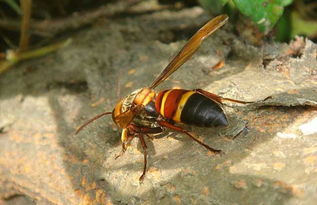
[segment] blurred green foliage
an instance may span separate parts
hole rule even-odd
[[[22,15],[22,12],[19,5],[18,5],[17,1],[13,0],[0,0],[0,2],[4,2],[5,3],[13,10],[17,13],[17,14]]]
[[[171,4],[180,3],[186,6],[193,6],[199,4],[206,10],[214,14],[227,13],[235,26],[238,33],[248,33],[256,39],[262,39],[267,34],[274,34],[277,40],[282,41],[289,41],[297,35],[303,35],[317,41],[317,0],[157,0],[158,4]],[[110,4],[119,0],[102,1],[96,0],[85,0],[81,1],[71,0],[32,0],[32,19],[38,19],[40,20],[61,18],[69,16],[74,12],[88,10],[92,8],[96,8],[105,4]],[[20,19],[23,12],[20,7],[20,3],[25,0],[0,0],[0,20],[11,20],[17,17]],[[10,44],[9,40],[12,35],[4,33],[8,36],[7,38],[0,32],[6,44]],[[249,33],[248,29],[253,30]]]
[[[240,12],[246,16],[250,17],[258,26],[261,31],[266,33],[267,32],[271,30],[278,20],[282,15],[285,7],[291,3],[292,3],[292,0],[238,0],[233,0],[237,8]]]
[[[313,38],[317,37],[317,0],[198,0],[201,6],[212,13],[216,14],[226,12],[232,17],[237,17],[237,12],[252,20],[259,30],[265,34],[270,33],[274,28],[277,40],[284,41],[288,41],[297,35],[304,35]]]

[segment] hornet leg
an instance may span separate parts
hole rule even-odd
[[[202,141],[195,137],[187,131],[186,130],[182,128],[169,123],[165,121],[159,121],[158,123],[162,126],[166,127],[175,131],[177,131],[183,133],[187,135],[192,139],[198,143],[203,146],[207,149],[213,153],[217,154],[221,152],[221,150],[214,149],[209,146],[206,144],[202,142]]]
[[[237,103],[246,104],[250,103],[254,103],[255,102],[247,101],[242,101],[234,99],[228,98],[224,98],[215,94],[211,93],[201,89],[196,89],[193,91],[195,91],[206,96],[207,97],[221,104],[222,104],[222,101],[229,101]]]
[[[126,128],[122,130],[121,138],[122,144],[122,149],[120,153],[115,156],[115,160],[116,159],[122,156],[125,152],[127,148],[127,147],[131,142],[134,137],[130,135],[129,134],[128,132],[130,131]]]
[[[146,173],[147,163],[147,146],[144,139],[143,134],[140,133],[139,136],[139,140],[140,138],[141,145],[143,149],[144,157],[144,163],[143,172],[139,179],[140,182],[142,182],[144,178]]]

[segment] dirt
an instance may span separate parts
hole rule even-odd
[[[289,44],[269,42],[258,48],[248,44],[233,33],[230,23],[205,40],[202,46],[192,59],[160,86],[156,90],[174,87],[181,87],[187,89],[201,88],[225,97],[260,102],[250,105],[240,105],[229,103],[224,107],[230,122],[229,127],[207,129],[188,127],[212,147],[223,150],[224,154],[215,156],[183,135],[165,133],[161,139],[146,140],[150,152],[148,172],[142,184],[137,181],[142,172],[143,158],[138,141],[134,140],[125,155],[115,161],[114,157],[121,151],[120,131],[113,123],[111,117],[105,117],[86,128],[78,135],[74,135],[75,128],[98,113],[112,110],[119,99],[138,88],[148,86],[192,34],[210,17],[198,7],[176,11],[165,10],[131,16],[119,16],[113,19],[101,19],[92,26],[72,35],[72,44],[54,53],[42,58],[24,62],[0,76],[0,199],[0,203],[8,204],[14,200],[22,200],[26,204],[217,204],[315,204],[317,185],[317,69],[317,45],[307,39],[298,38]],[[217,70],[211,68],[224,58],[225,66]]]

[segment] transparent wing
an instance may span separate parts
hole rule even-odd
[[[162,82],[166,79],[182,65],[193,55],[200,46],[203,40],[215,31],[226,23],[228,19],[228,15],[219,15],[208,22],[194,34],[191,38],[180,51],[167,66],[159,75],[153,82],[150,87],[152,89],[159,85]]]

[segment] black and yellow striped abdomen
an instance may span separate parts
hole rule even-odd
[[[161,91],[157,96],[155,102],[156,111],[161,114],[165,118],[171,120],[178,123],[183,123],[196,126],[209,127],[228,124],[226,117],[222,109],[218,103],[200,93],[191,90],[177,89],[173,89]]]

